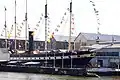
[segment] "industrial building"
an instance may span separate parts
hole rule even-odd
[[[74,43],[75,47],[73,47],[77,50],[80,50],[82,46],[90,46],[97,43],[102,42],[115,41],[120,41],[120,36],[116,35],[111,35],[103,34],[89,33],[78,33],[80,34],[76,37],[74,42],[76,43]]]
[[[52,41],[48,42],[48,47],[47,45],[48,49],[48,50],[53,49],[67,49],[68,48],[68,44],[69,36],[55,35],[54,36],[51,40]],[[34,46],[33,44],[34,48],[35,49],[44,50],[45,42],[41,40],[42,41],[38,40],[40,41],[36,40],[34,40]],[[25,48],[25,40],[20,39],[18,40],[17,38],[16,42],[16,46],[17,50],[24,50]],[[14,39],[9,39],[8,38],[7,43],[8,48],[13,49],[14,49],[14,45],[15,47],[14,43]],[[6,40],[1,38],[0,41],[0,48],[5,48],[5,44],[6,42],[4,41]],[[71,42],[72,44],[71,46],[73,49],[74,43],[75,36],[72,36],[71,38]]]
[[[107,43],[109,42],[105,43],[103,43],[95,44],[91,46],[89,46],[89,50],[90,48],[92,50],[97,49],[95,50],[97,54],[96,53],[96,57],[91,60],[91,64],[94,65],[91,67],[101,67],[114,68],[118,68],[120,65],[120,42],[113,42],[115,43],[111,42]]]
[[[87,49],[93,51],[97,52],[96,53],[96,57],[94,58],[90,61],[92,65],[92,67],[103,67],[118,68],[120,65],[120,36],[116,35],[109,35],[103,34],[87,33],[79,33],[79,34],[75,39],[74,43],[75,47],[74,45],[75,50]]]

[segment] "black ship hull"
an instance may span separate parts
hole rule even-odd
[[[20,54],[11,55],[11,61],[21,61],[25,63],[26,62],[32,62],[30,61],[35,62],[40,62],[39,66],[45,66],[47,64],[46,68],[47,67],[53,67],[53,66],[61,68],[71,68],[71,64],[72,66],[72,68],[83,68],[87,66],[88,63],[89,65],[89,62],[93,57],[91,52],[87,51],[81,51],[77,52],[51,52],[47,53],[33,54],[22,54],[18,55]]]
[[[101,76],[120,76],[120,71],[112,71],[102,72],[98,71],[100,72],[92,72],[92,74],[94,74]],[[94,75],[94,76],[95,76],[96,75]]]
[[[87,72],[86,67],[88,63],[89,65],[89,61],[94,57],[91,57],[91,53],[87,51],[82,51],[80,52],[54,52],[35,54],[15,54],[11,55],[10,62],[6,63],[8,64],[3,64],[0,66],[0,70],[2,71],[13,72],[19,72],[36,73],[42,73],[51,74],[66,75],[83,76],[87,74]],[[12,61],[16,61],[15,63],[11,63]],[[30,63],[28,62],[32,62],[32,64]],[[37,63],[37,64],[34,63],[38,62]],[[90,56],[85,56],[88,55]]]
[[[64,69],[60,68],[55,68],[45,67],[47,68],[43,67],[37,67],[33,66],[35,67],[31,66],[0,66],[0,71],[9,72],[14,72],[29,73],[44,74],[48,74],[59,75],[63,75],[78,76],[86,76],[87,74],[86,69],[84,68],[74,69],[73,67],[72,69],[68,68],[62,68]]]

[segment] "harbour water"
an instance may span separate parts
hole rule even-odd
[[[99,77],[101,78],[93,77],[77,77],[69,76],[55,75],[40,74],[23,73],[19,73],[7,72],[0,72],[0,80],[120,80],[120,77],[113,77],[115,76],[107,77]]]

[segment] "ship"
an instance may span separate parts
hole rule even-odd
[[[64,51],[57,50],[53,51],[44,51],[38,54],[34,54],[32,53],[30,54],[29,52],[18,54],[13,54],[7,53],[5,54],[10,54],[10,56],[6,56],[7,59],[6,62],[3,63],[2,61],[0,64],[0,71],[9,72],[20,72],[35,73],[48,74],[63,75],[80,76],[86,76],[87,74],[87,69],[86,71],[87,65],[88,65],[90,60],[94,57],[94,53],[88,50],[89,51]],[[9,57],[9,61],[8,59],[7,57]]]
[[[67,52],[69,51],[64,52],[60,51],[56,50],[58,51],[41,52],[43,53],[35,54],[30,54],[26,53],[18,54],[11,54],[10,57],[10,61],[6,62],[8,63],[2,64],[1,63],[0,70],[0,71],[15,72],[20,72],[35,73],[48,74],[63,75],[80,76],[85,76],[87,75],[87,71],[86,69],[89,63],[90,66],[89,62],[93,57],[93,52],[87,51],[76,51],[72,52],[72,51]]]
[[[10,60],[3,64],[2,62],[0,65],[0,71],[21,72],[26,72],[43,73],[51,74],[70,75],[75,75],[80,76],[87,75],[87,71],[86,68],[88,64],[89,66],[89,62],[94,56],[94,52],[89,50],[71,50],[71,21],[70,22],[70,28],[69,43],[68,50],[64,51],[58,50],[54,50],[48,51],[47,48],[47,38],[45,37],[45,50],[41,52],[38,54],[34,54],[33,51],[34,51],[33,46],[34,44],[32,32],[30,30],[29,39],[29,50],[23,53],[19,54],[17,54],[16,50],[16,38],[15,41],[15,48],[13,53],[11,49],[10,52],[13,54],[10,54]],[[47,23],[47,4],[46,2],[45,9],[45,22]],[[71,19],[72,11],[72,2],[70,2],[70,19]],[[45,36],[47,35],[46,28],[47,30],[47,25],[46,23],[45,26]],[[25,16],[26,24],[27,26],[27,11],[26,13],[26,18]],[[27,50],[27,41],[25,43],[25,50]],[[15,4],[16,6],[16,1]],[[27,40],[27,38],[25,39]]]
[[[72,68],[70,67],[75,68],[83,68],[87,66],[88,63],[89,65],[89,61],[94,57],[93,54],[95,53],[85,50],[87,51],[81,51],[83,50],[79,51],[65,51],[65,52],[58,50],[51,50],[53,51],[49,51],[45,52],[45,51],[38,54],[32,54],[34,53],[30,54],[29,53],[17,54],[12,54],[10,55],[11,59],[11,61],[15,61],[17,60],[24,61],[28,61],[26,62],[31,61],[36,62],[40,62],[40,64],[38,65],[45,66],[46,66],[47,63],[47,67],[52,67],[67,68]]]

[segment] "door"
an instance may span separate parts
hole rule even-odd
[[[103,67],[103,60],[98,60],[98,67]]]

